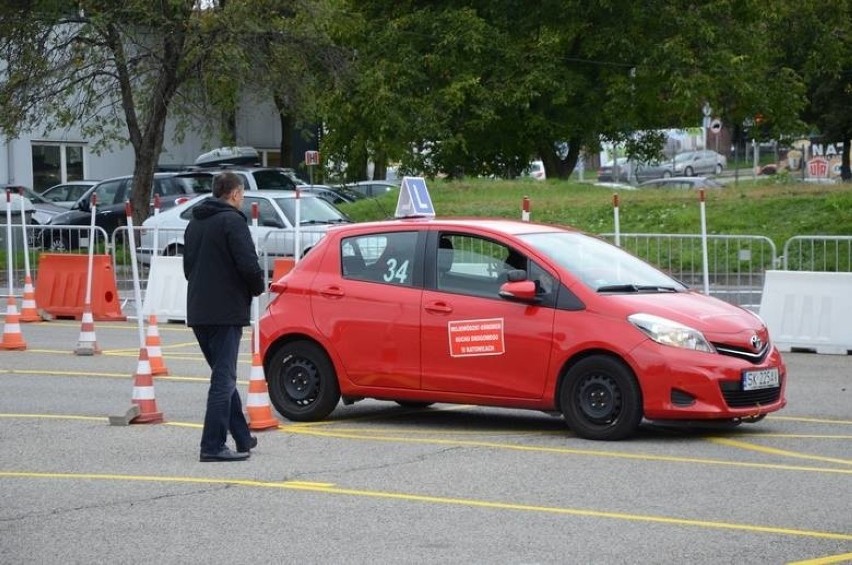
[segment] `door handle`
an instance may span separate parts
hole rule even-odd
[[[441,313],[450,313],[454,310],[450,305],[444,302],[433,302],[425,305],[425,309],[430,312]]]
[[[329,297],[341,297],[345,295],[344,291],[339,287],[335,286],[331,286],[322,289],[319,291],[321,295]]]

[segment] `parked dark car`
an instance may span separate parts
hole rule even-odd
[[[81,230],[64,228],[60,226],[91,226],[91,196],[96,195],[96,212],[95,225],[103,229],[109,237],[117,227],[127,225],[125,203],[129,200],[132,184],[132,175],[104,180],[93,186],[72,205],[70,209],[51,218],[46,227],[41,233],[42,246],[53,251],[64,251],[80,248],[80,238]],[[155,173],[152,197],[159,196],[160,209],[166,209],[186,201],[194,195],[191,184],[180,178],[173,172]]]

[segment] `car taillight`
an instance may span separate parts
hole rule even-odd
[[[186,197],[180,197],[175,200],[175,205],[179,205],[184,203],[190,200],[190,198]]]

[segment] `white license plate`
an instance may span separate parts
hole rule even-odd
[[[778,368],[771,368],[762,370],[744,371],[742,377],[742,390],[747,391],[778,387],[780,384],[780,377]]]

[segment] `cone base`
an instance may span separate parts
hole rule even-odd
[[[135,418],[130,421],[130,424],[147,424],[162,423],[164,420],[162,412],[154,412],[152,413],[144,413]]]
[[[163,367],[164,368],[153,368],[152,366],[151,373],[154,376],[168,376],[169,372],[167,368]]]
[[[280,423],[277,419],[271,418],[273,419],[254,420],[250,420],[249,425],[250,430],[261,430],[272,429],[280,427]]]
[[[36,313],[34,314],[21,313],[19,320],[20,322],[29,323],[35,323],[43,321],[42,317]]]
[[[20,343],[4,343],[0,344],[0,349],[5,350],[11,350],[22,351],[27,349],[26,343],[22,342]]]
[[[86,344],[78,344],[74,351],[74,354],[80,356],[91,356],[102,353],[96,344],[92,345]]]

